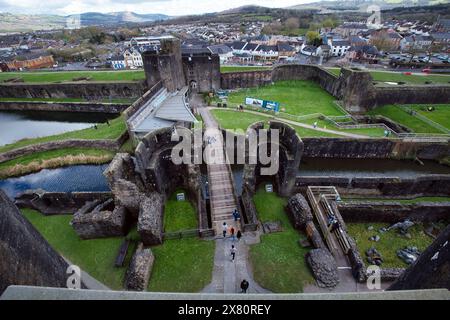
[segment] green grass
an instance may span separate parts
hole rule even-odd
[[[301,247],[298,242],[303,236],[293,228],[284,210],[287,200],[279,197],[274,193],[266,193],[264,189],[260,188],[255,195],[253,199],[258,213],[259,220],[263,222],[270,221],[282,221],[283,232],[261,235],[261,243],[250,246],[250,260],[252,265],[255,280],[262,286],[276,293],[291,293],[302,292],[304,286],[313,282],[313,278],[306,263],[305,256],[308,250]]]
[[[397,257],[396,251],[407,246],[416,246],[421,252],[432,243],[433,239],[424,233],[424,228],[423,224],[417,224],[410,228],[409,232],[413,238],[409,239],[399,234],[395,229],[384,233],[378,233],[378,230],[383,227],[388,227],[388,224],[380,223],[347,223],[348,233],[355,239],[361,255],[367,264],[367,262],[365,253],[369,248],[374,247],[379,251],[383,258],[384,262],[381,267],[402,267],[404,268],[408,266],[404,261]],[[373,236],[377,234],[381,237],[379,242],[375,242],[368,240],[371,236]],[[375,230],[369,231],[368,229],[369,226],[373,226]]]
[[[159,292],[198,292],[211,282],[213,267],[215,243],[212,241],[201,240],[197,238],[170,240],[165,240],[163,245],[151,248],[155,256],[155,260],[148,288],[148,291]]]
[[[311,119],[307,119],[300,121],[303,123],[313,125],[315,121],[316,122],[318,127],[337,131],[356,134],[369,136],[370,137],[383,137],[384,135],[384,129],[382,128],[365,128],[345,129],[341,129],[331,123],[324,120],[322,120],[318,118],[309,118]]]
[[[222,73],[239,72],[254,71],[269,70],[270,68],[271,67],[257,66],[221,66],[220,68],[220,72]]]
[[[8,151],[30,145],[54,141],[58,141],[72,139],[84,139],[88,140],[103,139],[116,139],[124,133],[126,129],[126,124],[123,117],[121,116],[117,118],[109,121],[110,125],[104,124],[97,124],[98,130],[93,127],[85,129],[74,131],[67,132],[62,134],[43,137],[30,139],[24,139],[11,144],[5,145],[0,147],[0,153]]]
[[[24,215],[43,236],[49,242],[52,247],[71,262],[77,265],[92,276],[112,289],[118,290],[123,288],[123,284],[126,267],[115,268],[114,263],[123,238],[96,239],[90,240],[81,240],[69,224],[72,218],[72,215],[52,216],[44,216],[34,210],[22,209]],[[133,250],[129,250],[129,254],[125,265],[128,265]]]
[[[0,82],[14,78],[21,78],[24,82],[35,83],[44,83],[67,82],[71,82],[74,78],[87,77],[92,78],[88,81],[107,81],[105,82],[114,81],[114,82],[121,81],[137,81],[145,79],[145,74],[143,70],[135,71],[130,71],[66,71],[44,72],[8,72],[0,73]]]
[[[343,111],[337,108],[334,102],[335,98],[324,90],[316,83],[312,81],[307,81],[300,80],[296,81],[279,81],[274,84],[257,88],[252,88],[238,91],[230,94],[228,99],[229,105],[237,105],[245,103],[245,97],[249,97],[279,102],[280,104],[280,111],[295,115],[304,115],[316,113],[321,113],[330,116],[337,116],[344,115]]]
[[[445,104],[447,105],[433,105],[434,109],[433,111],[429,111],[428,112],[427,107],[431,105],[408,105],[409,108],[411,108],[420,114],[437,123],[445,127],[450,130],[450,104]]]
[[[450,197],[421,197],[410,199],[397,199],[375,198],[345,198],[344,196],[343,201],[349,202],[360,201],[376,201],[385,202],[392,201],[401,203],[406,204],[413,204],[421,202],[450,202]]]
[[[269,117],[246,112],[238,112],[232,109],[213,109],[211,112],[222,128],[231,130],[236,129],[243,130],[243,134],[250,125],[256,122],[263,121],[267,124],[270,119],[276,119],[273,117]],[[384,136],[384,130],[379,128],[347,129],[339,129],[324,121],[315,118],[302,121],[303,123],[312,124],[316,121],[318,121],[318,127],[323,128],[326,126],[327,129],[370,136],[375,137]],[[335,134],[302,127],[289,124],[294,128],[300,137],[339,137],[340,135]],[[284,121],[278,118],[277,121]]]
[[[177,189],[171,196],[168,200],[165,205],[164,218],[164,232],[173,232],[185,230],[191,230],[196,229],[198,225],[196,212],[191,202],[187,199],[187,195],[185,191],[181,189]],[[182,192],[185,192],[186,201],[177,201],[177,194]]]
[[[288,29],[281,30],[281,31],[277,33],[281,35],[292,36],[303,36],[307,33],[308,29],[309,28],[298,28],[294,30],[286,30]]]
[[[368,112],[367,115],[379,115],[384,116],[410,129],[416,133],[443,133],[442,131],[436,128],[416,117],[410,114],[398,106],[394,105],[385,105],[387,106],[378,107]],[[448,116],[448,109],[441,109],[434,111],[438,117],[443,117]],[[448,124],[448,119],[443,120],[443,122]]]
[[[76,102],[74,103],[80,102],[84,102],[107,103],[127,104],[131,104],[136,100],[131,98],[127,98],[119,99],[121,98],[113,99],[89,100],[82,98],[23,98],[5,97],[1,97],[0,102],[61,102],[65,103]]]

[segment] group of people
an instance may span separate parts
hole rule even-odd
[[[242,233],[240,229],[236,231],[234,227],[232,226],[228,227],[228,224],[224,221],[222,226],[223,230],[223,238],[225,239],[227,237],[228,233],[233,241],[237,240],[239,242],[242,236]],[[242,293],[246,293],[248,289],[249,285],[248,281],[244,279],[241,283],[240,286],[241,290]],[[236,254],[237,250],[234,244],[233,244],[230,249],[231,261],[234,262],[236,257]],[[240,215],[237,209],[235,209],[232,214],[235,222],[239,221],[240,219]]]
[[[225,221],[222,226],[223,232],[223,237],[226,238],[229,233],[233,241],[237,239],[239,241],[241,240],[242,234],[240,230],[237,230],[237,233],[234,227],[232,226],[229,228],[227,223]],[[234,258],[233,259],[234,261]]]

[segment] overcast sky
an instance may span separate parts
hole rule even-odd
[[[313,2],[316,0],[149,0],[71,0],[49,0],[45,1],[39,0],[0,0],[0,12],[23,13],[30,14],[34,13],[39,14],[56,14],[63,15],[80,13],[85,12],[100,12],[104,13],[122,11],[132,11],[138,13],[161,13],[169,15],[178,15],[197,14],[220,11],[245,5],[255,4],[268,7],[284,7],[304,3]]]

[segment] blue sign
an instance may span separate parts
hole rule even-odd
[[[245,104],[248,105],[257,106],[267,110],[278,112],[279,112],[280,104],[277,102],[270,101],[252,98],[247,97],[245,100]]]

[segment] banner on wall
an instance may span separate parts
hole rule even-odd
[[[260,107],[264,109],[272,111],[279,112],[279,110],[280,104],[277,102],[265,100],[257,99],[249,97],[246,97],[245,100],[245,104],[248,105],[258,107]]]

